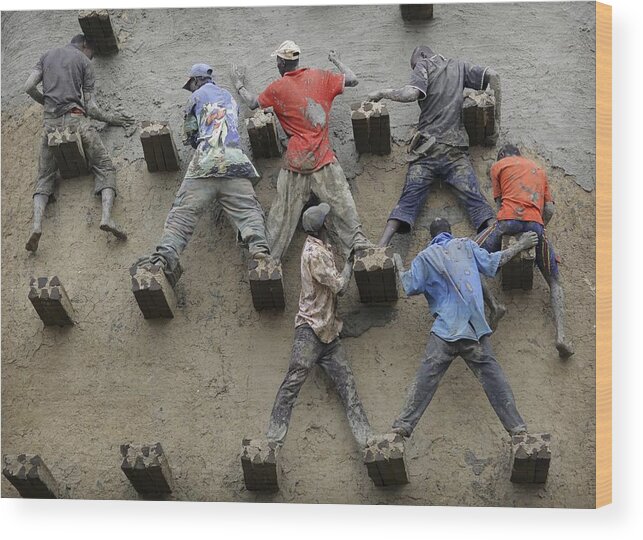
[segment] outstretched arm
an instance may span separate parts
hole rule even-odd
[[[483,85],[485,89],[489,85],[494,92],[495,102],[495,119],[497,124],[499,125],[501,116],[500,114],[501,110],[501,94],[500,79],[499,75],[494,69],[488,68],[485,73]]]
[[[84,92],[84,96],[86,112],[89,117],[109,124],[115,126],[127,127],[133,124],[134,118],[126,114],[110,114],[100,108],[96,101],[93,93]]]
[[[345,77],[344,86],[347,87],[352,87],[357,86],[359,82],[354,72],[349,68],[341,61],[339,53],[333,50],[331,50],[328,57],[331,62],[336,66]]]
[[[245,86],[246,71],[245,67],[233,64],[231,70],[231,77],[234,85],[245,104],[252,110],[254,110],[260,107],[257,96],[249,91]]]
[[[502,266],[511,260],[516,255],[521,252],[537,245],[538,243],[538,235],[534,232],[530,231],[522,235],[519,241],[514,243],[512,246],[505,250],[500,252],[500,257],[499,266]]]
[[[42,71],[38,69],[34,69],[29,76],[23,87],[24,90],[33,100],[42,105],[44,105],[44,96],[36,86],[42,81]]]
[[[420,90],[410,85],[407,85],[399,89],[385,89],[372,92],[368,94],[367,100],[376,102],[382,99],[388,99],[399,102],[411,102],[416,101],[420,98],[421,94]]]
[[[543,221],[545,226],[547,225],[553,216],[555,210],[555,206],[553,202],[546,202],[544,205],[542,217],[543,217]]]

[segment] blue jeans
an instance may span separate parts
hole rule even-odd
[[[480,233],[475,240],[481,247],[489,252],[498,252],[501,248],[502,236],[506,234],[512,235],[532,231],[537,233],[539,241],[536,247],[536,264],[549,285],[552,278],[557,278],[559,274],[559,270],[558,265],[553,247],[547,239],[543,225],[539,223],[531,221],[509,220],[499,220],[490,227]]]
[[[444,181],[452,190],[467,213],[470,221],[474,228],[479,231],[488,220],[495,218],[495,213],[480,190],[478,180],[465,149],[435,142],[426,155],[410,164],[407,172],[406,181],[400,199],[388,218],[390,220],[394,219],[401,222],[398,233],[409,233],[424,205],[432,186],[438,181]]]

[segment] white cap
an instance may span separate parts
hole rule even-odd
[[[286,40],[278,47],[279,48],[270,55],[273,57],[277,56],[287,60],[298,60],[301,52],[300,48],[295,42],[290,40]]]

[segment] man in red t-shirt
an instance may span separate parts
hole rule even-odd
[[[245,71],[236,66],[232,67],[232,78],[241,97],[251,109],[262,108],[272,108],[289,138],[284,164],[278,178],[277,195],[269,213],[267,225],[272,257],[279,261],[288,248],[303,209],[313,192],[322,202],[328,203],[332,209],[329,220],[339,239],[346,259],[354,250],[363,249],[371,245],[364,235],[348,183],[331,147],[329,137],[329,126],[330,111],[334,98],[343,92],[345,86],[356,86],[358,82],[353,72],[341,62],[337,53],[331,51],[328,59],[337,66],[341,74],[319,69],[299,67],[300,48],[293,41],[284,41],[272,56],[277,56],[277,66],[282,78],[273,82],[258,96],[252,95],[245,86]]]
[[[493,195],[499,209],[496,222],[477,236],[476,240],[480,246],[491,252],[500,251],[502,236],[506,234],[517,234],[534,230],[538,235],[539,240],[536,250],[536,263],[549,286],[556,333],[556,346],[561,357],[565,359],[574,353],[572,345],[565,335],[564,326],[564,300],[557,260],[553,247],[546,237],[544,226],[550,221],[554,211],[554,202],[550,192],[546,173],[534,162],[522,156],[518,148],[510,144],[506,144],[499,150],[497,162],[490,169],[493,191]],[[493,298],[488,298],[489,302],[494,303]]]

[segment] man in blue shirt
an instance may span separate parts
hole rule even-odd
[[[537,233],[525,233],[521,240],[505,251],[489,253],[467,238],[453,238],[449,222],[441,217],[431,222],[430,231],[433,241],[413,260],[410,270],[404,271],[398,256],[397,261],[403,286],[407,295],[424,294],[435,319],[422,362],[411,387],[405,407],[393,424],[393,431],[409,438],[431,400],[443,375],[456,357],[461,356],[482,384],[489,400],[505,429],[512,435],[526,431],[526,426],[517,409],[512,391],[501,367],[494,356],[489,337],[492,332],[485,318],[480,273],[492,278],[500,267],[521,251],[535,246],[538,241]]]
[[[190,71],[189,78],[183,88],[191,92],[185,111],[184,122],[184,145],[190,145],[196,149],[165,223],[163,235],[154,253],[137,261],[136,265],[159,264],[173,287],[181,274],[179,256],[186,247],[205,208],[214,201],[218,201],[237,229],[242,241],[248,245],[250,256],[256,259],[269,257],[270,252],[266,235],[264,213],[256,196],[251,179],[259,176],[251,161],[241,149],[238,127],[238,105],[230,93],[213,82],[213,69],[205,64],[195,64]]]

